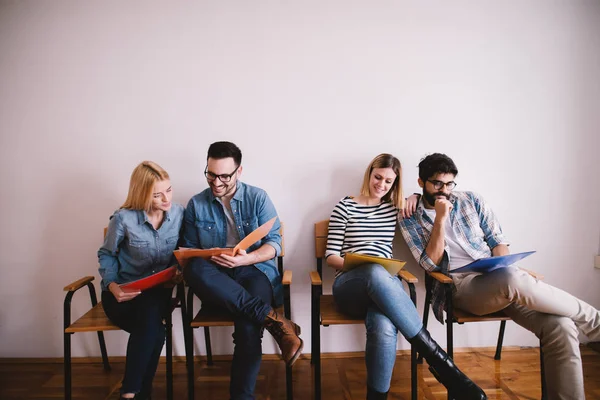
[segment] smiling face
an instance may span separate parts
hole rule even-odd
[[[370,196],[381,199],[389,192],[393,185],[397,177],[396,174],[392,168],[374,168],[371,172],[370,176],[369,187]]]
[[[172,192],[171,183],[169,179],[165,179],[167,180],[158,181],[154,184],[152,196],[152,210],[169,211],[171,207]]]
[[[205,175],[212,192],[215,197],[226,197],[234,194],[235,192],[238,178],[241,174],[242,170],[242,166],[236,166],[234,159],[230,157],[218,159],[208,157]]]

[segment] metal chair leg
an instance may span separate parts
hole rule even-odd
[[[72,372],[71,363],[71,334],[67,333],[64,333],[64,386],[65,400],[71,400],[72,392],[72,387],[71,376]]]
[[[494,358],[496,360],[501,360],[501,354],[506,324],[506,320],[502,320],[504,321],[501,321],[497,344],[496,351]]]
[[[212,366],[214,365],[212,355],[210,331],[209,327],[205,326],[204,329],[205,344],[207,353],[207,364],[208,366]]]
[[[311,359],[313,363],[314,381],[314,400],[321,400],[321,371],[320,348],[320,288],[316,286],[313,286],[311,300],[312,304],[311,323],[312,349]]]

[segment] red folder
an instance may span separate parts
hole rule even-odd
[[[143,291],[159,285],[163,283],[171,281],[175,275],[177,270],[176,266],[171,266],[171,267],[147,277],[120,285],[121,289],[127,292]]]

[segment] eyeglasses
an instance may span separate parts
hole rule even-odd
[[[218,177],[222,183],[229,183],[232,177],[237,171],[239,167],[239,164],[231,174],[225,174],[217,175],[207,170],[208,166],[206,166],[204,173],[204,174],[206,178],[209,182],[215,181]]]
[[[447,189],[451,191],[452,190],[457,186],[456,182],[452,181],[448,182],[444,182],[437,180],[428,180],[428,182],[432,183],[432,184],[436,190],[441,190],[445,185]]]

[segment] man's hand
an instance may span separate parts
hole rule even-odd
[[[241,266],[251,265],[255,263],[255,258],[252,254],[248,254],[245,250],[239,250],[236,256],[231,256],[224,254],[217,256],[212,256],[210,260],[223,267],[230,268],[235,268]]]
[[[129,292],[123,291],[117,283],[113,282],[109,284],[108,288],[114,296],[117,301],[119,302],[123,302],[131,300],[141,294],[141,291]]]
[[[453,207],[451,202],[449,200],[445,199],[437,199],[435,202],[436,219],[442,222],[446,220],[450,213],[450,211]]]

